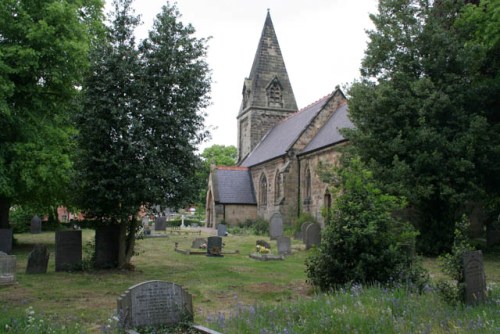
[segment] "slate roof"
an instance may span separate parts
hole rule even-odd
[[[253,188],[253,183],[248,168],[240,167],[231,167],[219,166],[215,171],[212,179],[214,191],[214,198],[216,203],[221,204],[251,204],[256,205],[256,201]]]
[[[345,140],[344,136],[340,133],[340,129],[345,128],[354,128],[354,125],[351,121],[348,116],[348,107],[346,103],[338,108],[326,123],[319,131],[317,134],[304,149],[301,153],[302,154],[308,153],[320,148],[328,146]]]
[[[312,120],[323,107],[332,95],[330,94],[290,116],[278,124],[267,133],[261,141],[249,155],[242,162],[240,166],[248,167],[253,166],[285,154],[295,142],[311,122]]]

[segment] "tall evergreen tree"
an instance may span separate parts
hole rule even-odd
[[[89,46],[101,23],[103,2],[99,0],[46,1],[30,0],[21,1],[13,0],[1,0],[0,5],[0,228],[9,227],[9,211],[12,204],[28,204],[32,207],[42,207],[61,203],[70,180],[69,174],[72,164],[70,156],[73,130],[70,120],[70,116],[78,106],[74,100],[78,95],[84,72],[87,67]]]
[[[380,0],[379,13],[371,16],[376,29],[369,32],[370,41],[362,65],[362,77],[350,90],[350,114],[357,128],[347,134],[357,152],[369,166],[388,193],[405,196],[409,202],[408,212],[421,233],[419,240],[420,250],[429,253],[437,253],[450,248],[453,236],[453,224],[471,205],[484,204],[493,194],[486,190],[490,181],[485,178],[499,168],[492,163],[495,159],[494,153],[498,148],[498,136],[493,135],[496,122],[489,118],[484,96],[478,96],[477,84],[484,78],[477,66],[478,61],[484,65],[485,58],[469,51],[466,46],[470,39],[457,24],[464,8],[463,1],[443,0],[431,2],[424,0]],[[498,96],[489,95],[485,98],[495,100],[498,104]]]
[[[84,87],[84,109],[77,119],[79,131],[79,157],[77,167],[80,191],[78,203],[88,217],[92,217],[100,223],[118,224],[120,228],[119,266],[124,267],[129,264],[134,251],[135,234],[138,223],[136,216],[142,205],[156,204],[176,207],[184,204],[191,195],[192,180],[199,160],[194,153],[195,145],[204,139],[202,109],[207,103],[210,84],[208,67],[204,59],[206,50],[204,42],[193,37],[194,29],[182,25],[178,20],[179,15],[175,7],[165,6],[155,22],[154,29],[139,49],[135,43],[133,32],[139,21],[131,9],[132,0],[115,0],[113,16],[107,39],[97,46],[92,56],[91,73]]]

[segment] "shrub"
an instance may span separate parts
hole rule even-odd
[[[450,304],[454,305],[465,301],[465,280],[463,272],[463,256],[466,252],[474,250],[474,248],[471,244],[468,235],[469,225],[469,221],[466,215],[463,215],[459,221],[455,222],[454,240],[451,253],[446,254],[440,257],[439,260],[441,269],[452,281],[452,282],[440,280],[437,285],[438,290],[443,300]]]
[[[300,232],[303,223],[308,222],[317,223],[317,221],[310,213],[306,213],[302,212],[293,223],[293,233]]]
[[[253,230],[255,235],[260,235],[258,236],[264,235],[268,235],[269,231],[269,223],[265,220],[261,218],[258,218],[253,224]]]
[[[364,166],[358,158],[353,158],[346,167],[334,169],[334,178],[339,181],[337,191],[338,195],[333,207],[331,220],[327,225],[322,234],[322,242],[317,251],[312,253],[306,260],[307,275],[311,283],[323,290],[335,289],[348,283],[384,283],[408,281],[417,283],[421,287],[426,281],[426,274],[416,263],[413,249],[415,242],[416,233],[410,224],[400,221],[393,213],[403,207],[404,203],[402,199],[382,193],[373,180],[371,174]]]

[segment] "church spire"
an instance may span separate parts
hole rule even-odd
[[[245,80],[243,90],[243,99],[240,110],[239,116],[245,114],[249,108],[256,107],[268,108],[285,110],[293,112],[297,110],[297,106],[289,78],[270,14],[268,9],[266,18],[253,63],[249,77]]]

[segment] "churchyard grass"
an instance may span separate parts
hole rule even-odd
[[[230,319],[239,313],[241,322],[253,322],[269,333],[284,333],[288,330],[294,333],[318,332],[322,325],[345,329],[351,328],[363,331],[374,322],[378,332],[417,332],[429,328],[434,332],[446,332],[446,326],[453,332],[464,332],[468,328],[476,328],[480,325],[494,321],[490,327],[482,329],[489,333],[492,326],[500,326],[500,258],[498,254],[485,254],[485,267],[488,283],[493,288],[491,304],[475,308],[453,308],[443,304],[435,293],[427,293],[420,296],[401,290],[389,290],[360,287],[357,296],[351,289],[336,295],[315,297],[313,291],[306,283],[305,267],[304,263],[307,253],[298,241],[292,241],[293,255],[282,261],[257,261],[249,258],[248,254],[254,252],[256,240],[268,237],[248,235],[223,237],[225,245],[222,252],[231,253],[239,249],[239,254],[227,254],[223,257],[207,257],[203,255],[185,255],[174,251],[176,241],[179,249],[191,249],[191,243],[198,235],[168,234],[168,238],[153,238],[138,240],[137,253],[132,262],[136,267],[135,271],[106,270],[70,273],[54,271],[54,232],[44,232],[40,234],[15,234],[18,244],[14,249],[17,260],[16,285],[0,287],[0,333],[6,325],[31,319],[49,321],[55,332],[74,332],[99,333],[109,325],[116,308],[116,299],[130,286],[148,280],[164,280],[180,284],[193,295],[195,322],[211,327],[219,328],[223,333],[244,333],[243,325]],[[47,274],[25,275],[28,254],[35,243],[45,243],[51,252]],[[430,269],[434,278],[442,277],[434,259],[425,259],[425,266]],[[290,316],[295,327],[279,325],[276,319]],[[83,244],[92,239],[93,230],[83,230]],[[272,241],[272,251],[276,253],[276,243]],[[34,316],[28,317],[26,312],[33,312]],[[254,333],[255,327],[247,332]]]

